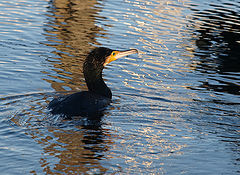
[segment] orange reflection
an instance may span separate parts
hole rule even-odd
[[[101,29],[95,25],[95,18],[99,9],[94,6],[97,4],[97,0],[83,1],[77,1],[55,0],[50,4],[48,16],[48,21],[45,27],[45,34],[47,41],[42,44],[57,49],[51,53],[56,55],[56,58],[49,58],[49,62],[52,64],[53,68],[51,72],[42,72],[48,75],[49,79],[45,79],[45,81],[49,82],[53,88],[57,91],[65,91],[67,87],[72,90],[86,89],[82,71],[82,65],[86,55],[93,47],[93,44],[98,44],[95,39],[96,34],[100,33]]]

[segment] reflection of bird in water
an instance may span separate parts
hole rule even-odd
[[[101,47],[95,49],[88,54],[90,55],[87,56],[83,66],[83,71],[87,86],[89,91],[85,91],[79,92],[50,101],[48,108],[51,109],[51,114],[60,114],[69,117],[74,116],[93,117],[97,115],[101,114],[105,107],[110,104],[112,96],[111,90],[107,86],[103,80],[102,75],[102,71],[104,67],[109,63],[117,59],[131,54],[138,53],[137,49],[133,49],[124,51],[114,51],[107,48]]]

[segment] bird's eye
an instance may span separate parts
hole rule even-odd
[[[112,56],[115,56],[116,53],[114,52],[113,51]]]

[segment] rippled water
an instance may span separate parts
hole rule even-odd
[[[207,1],[162,1],[154,0],[148,1],[136,0],[97,1],[31,0],[0,1],[0,116],[0,169],[3,174],[148,174],[234,174],[240,173],[240,53],[240,3],[234,0],[224,1],[215,0]],[[82,64],[87,53],[96,46],[103,46],[115,49],[137,48],[141,53],[115,61],[104,70],[104,78],[113,93],[113,102],[106,111],[101,121],[95,122],[84,119],[65,120],[50,114],[46,106],[54,97],[86,89],[82,71]]]

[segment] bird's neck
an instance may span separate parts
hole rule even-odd
[[[89,69],[89,67],[85,67],[87,68],[84,71],[84,75],[89,91],[93,92],[97,94],[111,99],[112,98],[112,94],[110,89],[107,86],[103,80],[102,75],[102,69],[99,70]]]

